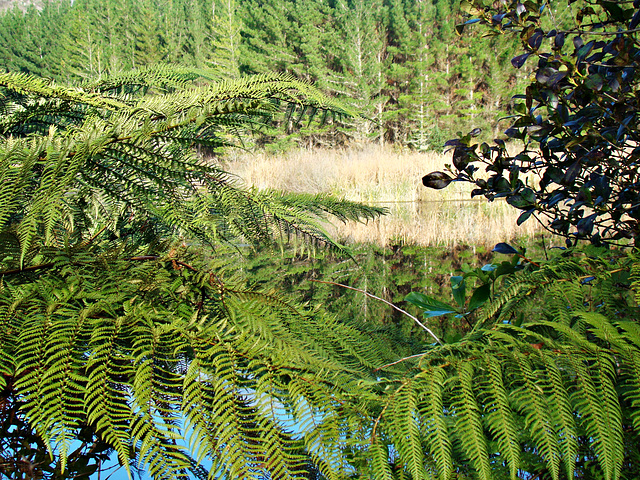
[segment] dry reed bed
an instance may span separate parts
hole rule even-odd
[[[390,146],[366,145],[345,149],[323,150],[298,150],[276,156],[265,154],[241,154],[225,159],[224,168],[240,177],[248,184],[260,189],[276,189],[294,192],[319,193],[331,193],[349,200],[387,207],[390,211],[389,215],[368,224],[353,222],[337,224],[330,228],[335,237],[345,242],[374,242],[383,245],[398,241],[423,245],[452,245],[461,243],[490,245],[520,237],[529,237],[541,230],[533,219],[519,227],[515,223],[520,212],[501,201],[489,202],[481,198],[470,199],[471,185],[456,181],[444,190],[428,190],[420,184],[422,176],[434,170],[442,170],[445,163],[451,163],[451,154],[445,155],[433,152],[421,153],[394,148]]]

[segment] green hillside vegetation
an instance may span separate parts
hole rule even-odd
[[[0,68],[76,83],[160,62],[214,70],[220,78],[235,78],[242,74],[269,73],[288,73],[313,83],[328,95],[340,97],[367,118],[354,119],[352,129],[341,131],[350,138],[402,143],[419,149],[442,148],[443,141],[480,123],[488,125],[487,137],[492,139],[496,119],[510,113],[512,97],[525,75],[512,69],[510,62],[518,43],[511,37],[482,37],[478,32],[461,38],[455,34],[455,24],[462,20],[458,0],[418,1],[384,0],[329,1],[301,0],[238,1],[234,0],[170,0],[166,2],[142,1],[62,0],[43,3],[42,9],[10,10],[0,17]],[[299,131],[292,140],[307,145],[329,144],[339,142],[331,133],[316,125],[310,130]],[[283,128],[273,131],[275,137],[283,137]]]

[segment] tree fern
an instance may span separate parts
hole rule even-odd
[[[241,138],[256,132],[284,104],[297,116],[311,109],[337,116],[349,113],[309,85],[288,77],[269,75],[213,84],[208,73],[168,67],[157,67],[71,88],[22,74],[0,74],[0,99],[3,114],[0,123],[0,275],[0,382],[3,408],[26,432],[35,431],[34,441],[59,457],[57,469],[82,473],[88,467],[69,453],[80,433],[102,447],[113,449],[122,465],[143,467],[155,478],[202,477],[202,461],[212,465],[209,478],[298,478],[320,470],[329,478],[342,478],[346,469],[340,446],[344,441],[344,420],[336,410],[356,391],[366,396],[358,381],[367,378],[376,360],[362,333],[268,291],[249,291],[239,271],[227,275],[224,258],[216,258],[229,245],[282,242],[289,234],[340,248],[325,232],[323,222],[329,218],[369,220],[383,211],[325,196],[301,196],[245,189],[235,178],[196,154],[195,146],[214,148],[240,144]],[[295,433],[287,423],[292,417],[309,427],[304,434]],[[44,451],[29,460],[35,465],[51,463]],[[21,452],[17,454],[4,472],[18,472]]]
[[[424,354],[403,360],[417,362],[405,375],[401,385],[409,385],[421,403],[396,402],[393,392],[388,400],[395,408],[386,408],[379,418],[373,414],[378,430],[397,431],[398,426],[416,421],[424,428],[424,462],[433,457],[434,472],[441,478],[451,478],[454,472],[465,472],[479,478],[519,478],[521,472],[558,479],[575,477],[611,479],[632,478],[637,470],[632,459],[640,438],[637,428],[638,380],[638,307],[635,301],[637,280],[628,274],[636,271],[636,254],[620,254],[598,251],[598,255],[568,255],[555,258],[539,266],[532,266],[506,278],[494,301],[483,307],[478,324],[462,339],[452,344],[425,347]],[[392,436],[392,444],[406,465],[415,464],[415,442],[407,431]],[[525,309],[526,317],[513,313]]]

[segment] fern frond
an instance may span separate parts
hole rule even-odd
[[[624,455],[621,412],[615,389],[616,366],[614,358],[603,352],[592,357],[593,366],[589,367],[583,362],[572,359],[571,364],[576,374],[577,387],[573,393],[573,398],[581,413],[581,420],[588,434],[593,440],[593,447],[597,454],[606,479],[620,478],[620,474]]]
[[[470,459],[480,479],[491,479],[491,469],[488,459],[488,454],[485,436],[483,430],[481,412],[478,406],[473,386],[474,366],[468,362],[460,362],[457,367],[458,386],[455,398],[452,405],[456,413],[456,439],[460,444],[465,456]]]
[[[488,430],[497,443],[500,454],[507,466],[512,479],[517,478],[520,461],[520,450],[518,436],[518,428],[509,402],[509,392],[504,382],[503,362],[500,362],[494,355],[486,355],[483,360],[486,371],[479,396],[484,407],[484,422]]]
[[[383,480],[395,480],[389,464],[389,453],[386,445],[382,444],[378,438],[369,446],[371,461],[371,470],[373,474],[373,478]]]
[[[564,466],[566,470],[567,478],[573,478],[575,470],[575,459],[577,458],[579,447],[577,440],[578,434],[575,418],[574,411],[566,381],[563,377],[562,371],[568,369],[563,357],[559,357],[557,354],[544,352],[542,355],[542,360],[550,386],[548,392],[551,402],[554,406],[555,424]]]
[[[430,478],[425,468],[425,462],[418,420],[415,415],[418,403],[413,381],[407,379],[394,393],[389,399],[390,404],[389,415],[394,419],[389,425],[389,433],[397,448],[401,459],[410,473],[412,478],[416,480]]]
[[[436,367],[422,371],[420,376],[420,416],[422,420],[427,453],[433,457],[438,471],[438,477],[442,480],[450,479],[454,470],[452,459],[452,434],[448,428],[446,420],[447,414],[444,399],[446,374],[443,368]]]

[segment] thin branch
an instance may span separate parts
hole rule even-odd
[[[91,244],[100,234],[106,230],[107,226],[108,225],[105,225],[90,238],[86,241],[82,243],[81,244],[82,247],[85,247]]]
[[[429,352],[425,352],[423,353],[417,354],[406,357],[404,357],[396,361],[395,361],[374,369],[374,372],[377,371],[381,370],[390,366],[392,366],[402,362],[410,359],[422,357],[428,353]]]
[[[349,289],[360,292],[369,297],[380,301],[390,306],[396,310],[404,314],[410,318],[422,328],[430,335],[433,337],[438,344],[443,345],[442,341],[426,326],[417,319],[417,318],[390,302],[374,295],[361,289],[338,283],[327,281],[313,280],[309,280],[312,282],[320,283],[338,286],[344,288]]]
[[[42,269],[52,268],[56,264],[53,262],[48,262],[50,263],[41,264],[28,267],[4,271],[0,272],[0,276],[16,274],[25,273]]]
[[[633,28],[635,29],[616,31],[606,31],[602,32],[586,31],[581,31],[579,30],[566,32],[569,33],[574,33],[580,35],[609,35],[628,34],[633,33],[640,32],[640,28]]]

